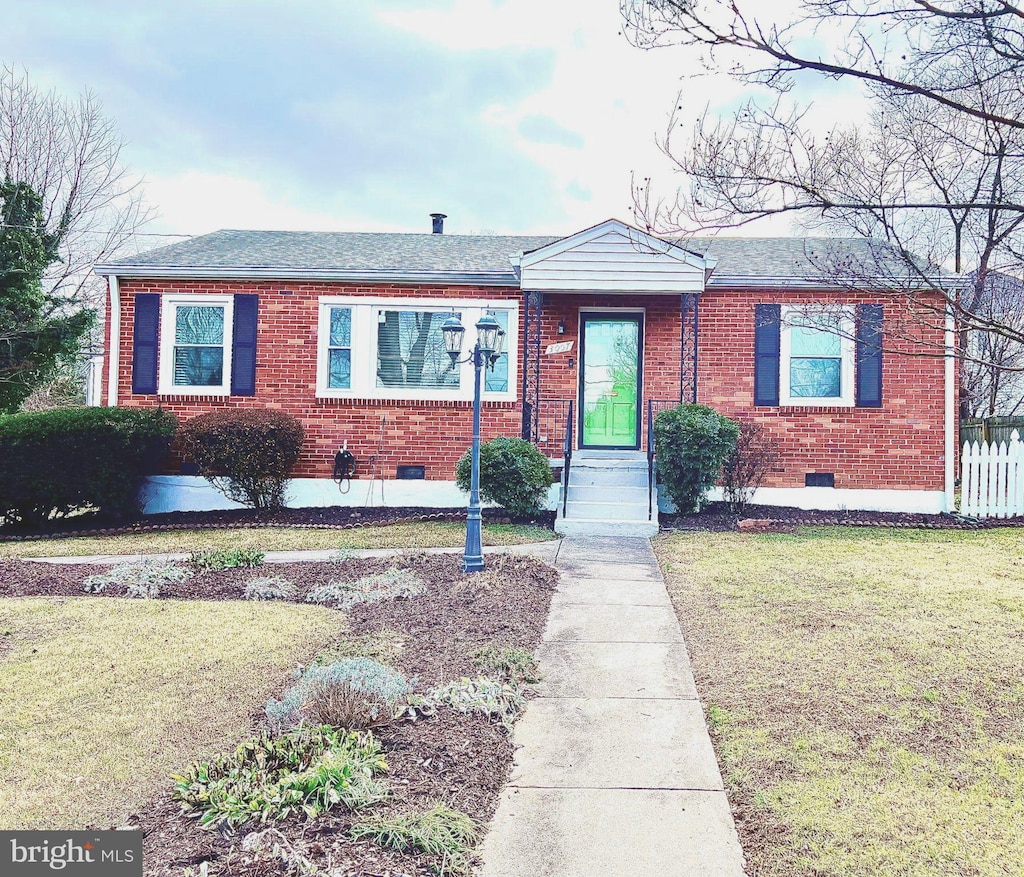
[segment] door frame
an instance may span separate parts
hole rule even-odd
[[[645,309],[604,307],[602,308],[580,308],[578,332],[579,344],[579,364],[577,380],[577,448],[583,450],[639,450],[642,442],[643,382]],[[584,421],[585,417],[584,396],[584,385],[586,362],[585,323],[591,319],[625,320],[636,321],[638,328],[637,370],[636,441],[634,445],[588,445],[584,443]]]

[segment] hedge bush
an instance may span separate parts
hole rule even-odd
[[[303,428],[295,417],[277,409],[254,408],[215,411],[192,418],[181,426],[178,436],[181,448],[186,457],[195,463],[200,474],[228,498],[257,509],[277,509],[284,505],[287,483],[298,458],[304,438]]]
[[[655,420],[654,429],[658,474],[679,513],[697,511],[707,491],[715,484],[724,462],[734,450],[739,432],[739,424],[704,405],[685,404],[660,412]]]
[[[174,416],[164,410],[106,407],[84,408],[53,409],[49,411],[0,415],[0,514],[7,521],[37,526],[51,517],[61,517],[78,510],[94,510],[111,517],[131,516],[139,512],[138,491],[146,475],[159,473],[177,423]]]
[[[533,444],[519,438],[499,437],[482,444],[480,450],[480,492],[483,499],[497,504],[513,515],[525,516],[536,513],[544,508],[553,479],[549,461]],[[471,451],[467,451],[457,464],[456,479],[460,490],[469,492],[471,484]]]

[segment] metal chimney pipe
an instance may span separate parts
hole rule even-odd
[[[431,213],[430,215],[432,219],[432,234],[443,234],[443,228],[444,220],[448,217],[442,213]]]

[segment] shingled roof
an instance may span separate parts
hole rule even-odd
[[[512,259],[561,239],[556,236],[529,236],[221,230],[96,267],[99,274],[127,276],[230,276],[232,271],[278,278],[316,276],[342,279],[453,280],[519,285]],[[797,283],[823,278],[822,264],[836,255],[870,265],[880,244],[858,239],[813,238],[716,238],[684,238],[675,242],[686,250],[718,259],[710,286],[771,281]]]

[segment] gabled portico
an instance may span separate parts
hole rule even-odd
[[[675,402],[696,399],[697,302],[715,265],[715,261],[613,219],[521,254],[513,260],[524,294],[523,345],[523,436],[543,444],[543,421],[555,403],[574,402],[576,447],[639,450],[643,444],[644,399],[653,398]],[[646,317],[653,304],[660,310],[668,306],[678,315],[678,384],[645,386]],[[565,355],[556,360],[550,351],[560,349],[558,336],[567,337]],[[553,429],[561,435],[565,427]]]

